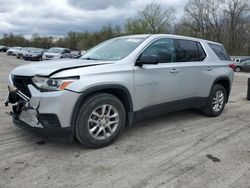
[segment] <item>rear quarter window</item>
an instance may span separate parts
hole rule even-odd
[[[220,60],[225,61],[231,61],[230,57],[229,56],[223,46],[218,44],[208,43],[208,44],[210,47],[214,52]]]

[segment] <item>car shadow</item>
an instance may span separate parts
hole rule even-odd
[[[185,120],[196,118],[200,118],[203,116],[200,111],[193,109],[188,109],[190,110],[185,110],[181,111],[168,113],[141,120],[137,122],[136,122],[131,126],[126,126],[122,134],[115,143],[103,148],[111,147],[115,147],[116,144],[120,145],[130,137],[132,138],[134,136],[135,132],[142,132],[144,128],[149,128],[154,127],[154,129],[158,129],[160,130],[162,128],[173,124],[173,122],[177,125],[184,121]],[[87,151],[90,150],[94,150],[92,149],[84,148],[75,138],[72,143],[65,143],[58,141],[54,141],[47,138],[41,135],[38,135],[33,133],[33,134],[29,136],[25,135],[27,143],[33,142],[39,149],[60,148],[60,149],[72,151],[73,150],[83,150]],[[206,117],[204,116],[204,118],[208,118]],[[26,133],[29,134],[31,133]]]

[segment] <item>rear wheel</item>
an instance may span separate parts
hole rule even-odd
[[[206,105],[202,110],[202,112],[206,115],[211,117],[215,117],[221,114],[225,106],[226,101],[227,97],[225,88],[221,85],[219,84],[217,84],[213,86],[210,92],[210,94]]]
[[[126,120],[125,110],[123,105],[118,98],[110,94],[100,93],[101,94],[96,94],[89,97],[85,100],[83,104],[80,108],[76,120],[75,131],[75,135],[78,141],[84,146],[90,148],[98,148],[106,146],[113,142],[119,136],[123,129],[125,124],[125,118]]]

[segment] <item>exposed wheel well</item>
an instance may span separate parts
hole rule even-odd
[[[225,78],[220,78],[222,79],[217,79],[214,83],[214,84],[218,84],[222,85],[225,89],[227,93],[227,98],[226,102],[228,102],[228,100],[230,92],[230,83],[229,79]]]

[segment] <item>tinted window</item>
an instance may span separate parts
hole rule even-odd
[[[174,44],[173,39],[160,39],[156,41],[155,41],[151,44],[142,52],[141,56],[157,56],[159,61],[159,63],[164,63],[175,62],[176,57],[175,52]]]
[[[176,50],[176,58],[177,62],[188,62],[199,61],[203,61],[206,57],[206,55],[200,43],[198,42],[187,40],[183,40],[177,39],[175,40]]]
[[[65,53],[70,53],[72,52],[68,49],[65,49]]]
[[[228,61],[232,61],[231,60],[223,46],[221,45],[210,43],[207,44],[210,46],[210,47],[214,52],[220,60]],[[237,61],[236,59],[236,62],[239,62],[239,60]]]

